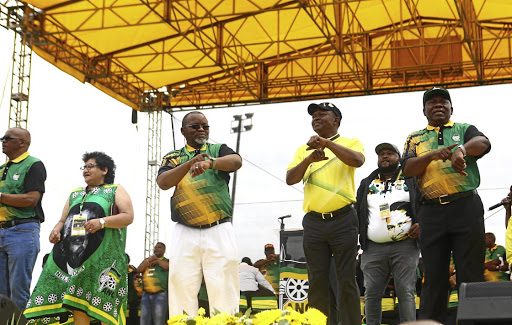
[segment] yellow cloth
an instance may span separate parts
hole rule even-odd
[[[506,231],[506,258],[509,265],[512,265],[512,217],[511,217],[508,222],[507,228]]]
[[[306,213],[312,211],[321,213],[334,211],[343,207],[356,201],[355,195],[354,174],[356,168],[347,165],[338,159],[331,150],[325,148],[324,152],[328,160],[312,163],[308,168],[303,177],[304,187],[304,200],[303,209]],[[350,139],[339,137],[332,142],[364,154],[364,150],[360,141],[356,139]],[[297,149],[294,158],[286,170],[289,170],[296,166],[313,152],[310,150],[306,151],[307,145],[303,145]]]

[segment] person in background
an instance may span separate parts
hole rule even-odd
[[[496,239],[495,235],[490,232],[485,234],[486,251],[484,267],[485,267],[484,273],[485,281],[488,282],[492,282],[509,281],[509,276],[507,272],[509,267],[506,257],[506,249],[502,246],[495,243]]]
[[[140,277],[136,267],[130,264],[130,255],[126,254],[128,265],[128,305],[126,321],[126,325],[140,325],[139,307],[140,307],[141,296],[139,296],[139,292],[137,289],[137,278]]]
[[[275,253],[275,249],[273,244],[269,243],[264,246],[264,253],[266,257],[265,259],[261,259],[255,262],[253,266],[259,270],[263,274],[265,278],[272,286],[275,292],[279,293],[280,269],[280,255]]]
[[[168,286],[169,260],[164,257],[166,247],[164,243],[158,242],[154,248],[154,254],[143,261],[137,268],[137,273],[142,273],[143,293],[141,303],[141,310],[140,323],[146,325],[159,325],[164,324],[168,318]]]
[[[361,266],[364,276],[366,325],[380,325],[382,320],[382,297],[390,278],[392,274],[395,292],[398,299],[399,314],[401,322],[416,320],[415,290],[420,249],[416,240],[419,234],[419,226],[416,218],[417,204],[417,194],[414,178],[405,179],[400,166],[400,152],[394,144],[382,143],[375,147],[378,168],[371,173],[368,177],[362,180],[357,192],[357,198],[356,209],[358,213],[359,221],[360,242],[363,250],[361,261]]]
[[[247,303],[247,308],[252,308],[252,298],[254,297],[269,296],[276,295],[276,292],[270,283],[266,280],[258,269],[252,265],[250,258],[244,257],[241,261],[239,268],[240,287],[241,295],[245,295]]]

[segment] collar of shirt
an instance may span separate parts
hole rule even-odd
[[[186,152],[190,158],[190,159],[194,157],[202,152],[205,152],[207,148],[207,145],[205,144],[199,149],[197,149],[187,144],[186,143],[186,148],[185,146]]]
[[[12,160],[7,161],[9,162],[12,161],[12,163],[18,163],[22,161],[28,157],[30,153],[26,152],[22,154],[16,158]]]
[[[434,130],[437,132],[439,132],[440,126],[436,127],[429,125],[427,125],[427,130],[431,131]],[[453,121],[449,120],[449,122],[443,125],[444,128],[451,127],[453,127],[454,123]]]
[[[328,139],[331,141],[333,141],[340,137],[340,135],[338,134],[337,134],[332,137]]]

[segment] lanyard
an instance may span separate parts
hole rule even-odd
[[[390,184],[391,186],[400,178],[402,173],[402,169],[400,168],[397,174],[395,174],[392,178],[385,181],[385,184],[383,192],[384,196],[388,190],[388,185]]]
[[[86,193],[82,198],[79,208],[79,213],[81,216],[82,209],[83,211],[83,206],[85,202],[86,199],[91,192],[95,191],[96,188],[99,188],[103,186],[105,184],[101,184],[101,185],[96,186],[92,189],[89,191],[86,190],[87,188],[86,186],[85,191]]]

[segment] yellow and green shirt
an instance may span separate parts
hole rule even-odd
[[[312,163],[308,168],[303,177],[304,187],[304,200],[303,209],[306,213],[312,211],[322,213],[335,211],[356,201],[355,194],[354,176],[356,168],[349,166],[344,163],[330,150],[325,148],[325,156],[329,159]],[[341,137],[338,134],[330,139],[330,140],[340,145],[364,154],[364,150],[360,141],[356,139],[349,139]],[[307,145],[302,145],[296,152],[294,157],[287,170],[294,168],[313,152],[310,150],[306,150]]]
[[[166,270],[158,264],[154,265],[146,268],[143,273],[142,278],[143,284],[143,288],[144,292],[149,293],[156,293],[167,290],[168,280],[168,270]],[[166,257],[161,257],[160,260],[169,261]]]
[[[430,162],[422,175],[418,176],[418,187],[424,196],[428,199],[434,199],[444,195],[459,193],[476,189],[480,183],[480,177],[478,167],[476,161],[490,151],[490,146],[487,151],[480,156],[469,156],[465,157],[467,166],[466,171],[469,176],[462,176],[451,167],[451,161],[434,160]],[[456,123],[449,121],[448,123],[439,127],[433,127],[429,125],[424,129],[413,133],[408,137],[405,144],[403,166],[408,159],[414,157],[420,157],[427,154],[432,151],[449,146],[453,144],[464,144],[474,137],[485,136],[472,125],[461,123]]]
[[[229,178],[229,173],[218,170],[207,169],[204,174],[192,178],[188,172],[176,186],[174,193],[171,199],[171,217],[173,221],[190,226],[208,225],[224,218],[231,216],[232,206],[228,188]],[[224,144],[213,144],[207,143],[197,150],[188,145],[181,149],[169,152],[163,159],[161,166],[158,172],[159,175],[166,171],[170,170],[192,159],[198,154],[206,153],[212,157],[220,157],[236,153]]]
[[[486,248],[485,262],[487,262],[501,258],[506,261],[506,255],[505,248],[499,245],[495,245],[491,248]],[[484,272],[484,277],[486,282],[490,282],[509,281],[509,275],[505,272],[499,271],[501,270],[492,271],[485,269]]]

